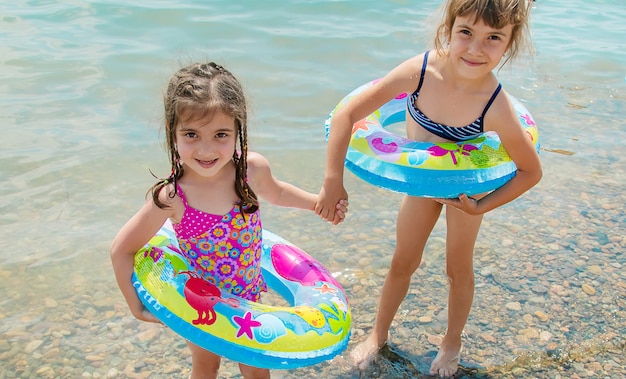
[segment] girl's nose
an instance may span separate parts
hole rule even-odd
[[[477,39],[473,39],[469,44],[468,48],[468,52],[473,55],[477,55],[475,56],[481,55],[482,51],[482,42]]]
[[[212,151],[211,143],[207,141],[208,142],[204,142],[204,140],[199,146],[197,150],[201,155],[207,155],[211,153]]]

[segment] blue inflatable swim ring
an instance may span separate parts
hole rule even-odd
[[[496,132],[486,132],[477,138],[460,142],[429,143],[411,140],[388,131],[389,126],[406,121],[406,102],[407,93],[402,93],[353,126],[351,138],[346,156],[345,166],[358,177],[373,185],[386,189],[419,197],[444,198],[455,198],[464,193],[470,196],[495,190],[510,180],[516,173],[516,166],[506,152]],[[539,153],[539,143],[537,125],[524,105],[512,96],[508,95],[523,128]],[[333,115],[352,98],[375,84],[378,79],[358,87],[343,98],[330,114],[325,124],[327,139],[329,134]]]
[[[289,369],[312,365],[331,359],[347,347],[351,325],[351,312],[345,292],[341,286],[326,269],[308,254],[287,241],[267,230],[263,230],[261,269],[268,286],[286,300],[291,306],[276,306],[249,301],[232,294],[198,277],[181,251],[171,224],[168,220],[159,231],[135,256],[134,272],[132,278],[137,294],[146,308],[168,327],[189,341],[214,353],[237,362],[256,367],[272,369]]]

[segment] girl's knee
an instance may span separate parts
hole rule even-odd
[[[388,275],[398,279],[406,279],[411,277],[416,270],[419,265],[419,261],[416,265],[414,262],[399,261],[393,260],[392,261]]]
[[[390,267],[389,274],[399,278],[410,278],[417,269],[422,263],[422,254],[410,254],[401,252],[396,250],[392,259]]]
[[[473,250],[469,249],[462,249],[452,250],[448,247],[446,254],[446,273],[449,281],[464,286],[473,285],[474,281]]]
[[[469,270],[465,269],[457,270],[452,268],[448,266],[446,269],[446,274],[449,282],[451,286],[454,286],[466,288],[473,288],[475,280],[474,275],[473,268]]]

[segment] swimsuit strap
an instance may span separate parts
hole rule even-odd
[[[419,93],[420,90],[424,79],[427,66],[428,57],[429,51],[426,51],[424,55],[424,58],[421,73],[420,80],[417,88],[415,92],[415,93]]]
[[[492,104],[499,93],[502,87],[503,86],[499,83],[498,87],[496,89],[492,95],[490,99],[484,109],[482,113],[480,119],[484,118],[485,115],[489,108]]]
[[[182,201],[185,209],[189,208],[188,207],[188,206],[187,200],[182,189],[178,183],[176,183],[177,194],[178,194]]]

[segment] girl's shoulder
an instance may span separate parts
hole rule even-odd
[[[392,69],[381,81],[383,85],[378,88],[387,88],[389,92],[393,92],[395,94],[402,92],[412,92],[417,86],[420,80],[423,66],[426,58],[425,53],[421,53],[405,60]]]
[[[502,128],[512,125],[517,125],[521,128],[518,117],[510,100],[508,92],[503,87],[496,97],[485,115],[484,126],[491,126],[485,129],[498,132],[502,132]]]
[[[248,151],[247,158],[248,170],[254,170],[258,169],[269,168],[269,163],[268,159],[261,154],[257,152],[252,151]]]
[[[404,61],[397,66],[396,66],[394,70],[397,74],[404,75],[408,74],[412,76],[417,72],[420,72],[423,66],[425,61],[431,61],[433,54],[431,53],[427,57],[428,51],[424,52],[409,58]]]
[[[184,204],[183,203],[180,195],[176,189],[175,183],[166,183],[159,191],[158,196],[159,202],[165,206],[164,210],[165,209],[169,209],[173,214],[177,214],[177,210],[184,208]]]
[[[268,182],[268,180],[271,180],[272,176],[271,168],[268,159],[261,154],[256,152],[248,152],[247,161],[247,181],[253,188],[257,188],[263,186],[263,184]]]

